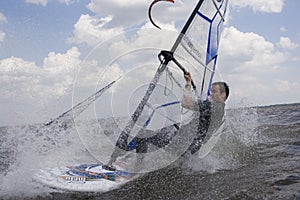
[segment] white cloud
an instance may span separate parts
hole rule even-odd
[[[282,11],[284,4],[284,0],[274,0],[270,1],[266,0],[231,0],[230,2],[232,6],[241,7],[239,8],[247,7],[251,7],[253,11],[265,12],[270,13],[278,13]]]
[[[149,23],[148,14],[148,8],[151,2],[146,2],[138,0],[128,1],[130,0],[92,0],[87,7],[96,14],[93,16],[86,14],[81,15],[79,19],[74,26],[73,32],[74,36],[67,41],[73,43],[86,43],[92,46],[94,46],[103,41],[111,38],[124,32],[124,30],[133,29],[143,26],[142,24],[146,23],[148,28],[154,28],[154,26]],[[184,3],[181,1],[176,1],[175,4],[171,4],[163,2],[153,8],[153,17],[156,23],[160,25],[164,29],[174,30],[175,19],[185,20],[189,16],[190,12],[194,5],[193,1]]]
[[[0,100],[1,108],[1,113],[7,113],[0,116],[0,125],[7,125],[28,124],[45,122],[51,118],[55,117],[72,106],[72,96],[74,99],[74,103],[77,103],[95,92],[95,88],[100,88],[119,77],[124,72],[117,66],[113,66],[108,69],[105,76],[101,76],[106,68],[101,66],[97,61],[92,59],[83,61],[80,58],[80,53],[77,47],[73,47],[64,53],[60,53],[50,52],[44,61],[42,66],[38,66],[33,62],[27,61],[21,58],[13,57],[0,60],[0,90],[1,96]],[[76,89],[76,96],[73,96],[73,89]]]
[[[15,89],[16,93],[7,91],[6,94],[15,95],[22,97],[26,97],[28,94],[32,93],[32,95],[42,95],[44,92],[47,93],[47,90],[36,91],[40,87],[46,88],[50,87],[52,88],[49,94],[56,96],[57,95],[63,95],[62,89],[64,90],[73,82],[68,81],[70,76],[74,76],[74,72],[68,71],[63,71],[64,67],[57,63],[53,61],[53,66],[46,66],[50,63],[45,63],[45,69],[35,65],[35,63],[26,61],[21,58],[12,57],[0,60],[0,74],[2,78],[1,90],[5,90],[12,87],[11,83],[16,86]],[[50,52],[48,60],[58,60],[55,55],[51,55]],[[50,67],[58,69],[56,70],[50,70],[46,68],[52,68]],[[59,53],[57,57],[60,57]]]
[[[280,28],[280,32],[286,32],[287,31],[285,27],[283,26],[281,27]]]
[[[0,12],[0,24],[3,23],[7,23],[7,19],[4,14]]]
[[[7,19],[4,14],[0,12],[0,24],[5,23],[7,23]],[[0,30],[0,45],[2,41],[3,43],[4,39],[5,41],[6,33]]]
[[[279,95],[275,97],[271,103],[292,103],[299,102],[300,96],[299,92],[295,92],[300,90],[300,84],[299,80],[294,81],[292,80],[288,80],[289,78],[288,76],[288,79],[276,79],[272,82],[274,86],[274,88],[273,92],[274,92]],[[272,93],[269,94],[273,96]]]
[[[106,28],[105,25],[111,21],[113,17],[107,17],[101,18],[93,17],[87,14],[85,15],[81,15],[74,27],[73,34],[75,35],[67,40],[71,43],[86,43],[90,45],[91,46],[95,46],[99,44],[101,42],[121,33],[124,30],[121,28]]]
[[[1,75],[12,76],[17,76],[23,74],[29,75],[32,71],[35,73],[38,71],[37,68],[33,62],[29,62],[22,59],[22,58],[11,57],[6,59],[0,60],[0,65]]]
[[[144,25],[144,26],[137,30],[130,31],[125,33],[127,37],[122,40],[114,41],[109,48],[111,55],[116,56],[120,55],[126,52],[134,50],[143,49],[145,50],[145,55],[139,58],[135,57],[135,63],[146,61],[148,56],[146,52],[148,48],[156,48],[158,53],[162,49],[170,49],[175,41],[178,35],[174,25],[170,25],[166,24],[167,30],[160,30],[153,28],[152,24],[148,23]]]
[[[145,15],[147,7],[147,3],[145,1],[135,0],[92,0],[88,5],[87,7],[93,12],[103,17],[111,16],[113,13],[113,17],[114,21],[111,24],[111,26],[132,26],[130,25],[137,23],[135,22],[140,23],[145,20],[145,17],[142,17]]]
[[[4,41],[6,36],[5,32],[0,31],[0,43]]]
[[[29,62],[22,59],[14,57],[10,57],[0,61],[0,82],[1,86],[0,88],[1,96],[0,100],[1,106],[1,113],[5,113],[0,116],[0,124],[2,125],[17,124],[24,123],[30,115],[23,113],[29,113],[37,111],[35,108],[34,104],[40,103],[40,99],[44,98],[39,93],[39,89],[36,85],[40,85],[41,75],[41,71],[33,62]],[[30,102],[31,98],[34,101]],[[31,123],[33,121],[27,120]]]
[[[289,39],[291,38],[285,37],[281,37],[279,42],[276,45],[281,48],[284,49],[288,50],[292,50],[298,47],[300,45],[298,44],[294,43]]]
[[[48,1],[49,0],[25,0],[26,3],[37,4],[41,4],[42,6],[46,6]]]
[[[281,94],[285,89],[285,93],[292,94],[294,89],[298,87],[299,91],[299,83],[291,82],[275,82],[276,77],[283,79],[282,75],[286,74],[286,63],[292,56],[283,50],[285,49],[277,48],[277,45],[270,42],[258,34],[246,32],[246,33],[240,31],[233,27],[226,27],[222,35],[218,66],[222,73],[223,79],[232,85],[232,92],[231,99],[233,100],[228,102],[232,105],[237,104],[241,99],[246,98],[255,105],[269,104],[276,103],[281,103]],[[288,48],[292,45],[287,41],[279,43],[282,45],[285,44]]]
[[[39,4],[43,6],[46,6],[48,2],[48,0],[23,0],[27,3],[35,4],[39,5]],[[77,0],[57,0],[58,2],[63,3],[67,5],[69,5],[76,1],[79,1]]]
[[[275,80],[275,87],[276,87],[278,91],[283,92],[289,92],[287,93],[292,92],[299,91],[300,87],[300,82],[294,82],[287,80]]]
[[[104,17],[110,16],[114,17],[113,18],[109,25],[112,27],[120,26],[128,28],[129,27],[133,27],[149,21],[148,16],[148,9],[152,1],[128,0],[92,0],[87,7],[93,12],[97,15]],[[165,2],[162,2],[153,7],[153,19],[158,23],[172,23],[177,20],[186,20],[194,6],[198,2],[177,0],[174,4]]]
[[[43,69],[54,74],[57,74],[64,73],[68,74],[74,70],[75,67],[79,65],[81,61],[79,57],[80,57],[80,53],[76,47],[73,47],[70,49],[64,54],[57,53],[57,54],[54,52],[50,52],[46,58],[44,60]]]
[[[65,3],[63,4],[69,5],[76,1],[76,0],[57,0],[61,3]],[[77,0],[78,1],[80,0]]]
[[[60,54],[50,53],[44,62],[44,67],[35,66],[37,65],[33,62],[29,62],[21,58],[12,57],[0,60],[0,76],[1,108],[1,112],[6,114],[0,116],[0,125],[13,124],[34,123],[49,120],[49,116],[53,117],[66,108],[60,108],[55,106],[55,102],[61,98],[62,98],[71,91],[71,87],[75,73],[76,66],[80,61],[78,52],[76,48],[72,48],[65,54]]]
[[[231,67],[230,71],[235,71],[240,72],[246,70],[252,71],[253,72],[269,70],[273,70],[276,65],[286,60],[286,55],[282,52],[277,51],[274,44],[270,42],[265,40],[263,37],[251,32],[249,33],[245,33],[241,32],[234,27],[226,27],[223,32],[221,44],[222,45],[221,54],[229,60],[233,60],[236,62],[240,62],[239,66]]]
[[[48,77],[51,78],[51,82],[56,84],[58,90],[53,92],[57,95],[63,95],[70,89],[70,85],[72,85],[76,70],[81,61],[80,58],[80,54],[77,48],[73,47],[64,54],[57,53],[51,52],[47,55],[49,56],[44,59],[43,68],[45,73],[48,73]]]

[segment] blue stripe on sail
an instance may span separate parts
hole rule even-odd
[[[215,25],[214,21],[216,17],[218,14],[218,12],[216,12],[212,19],[209,18],[203,14],[199,11],[196,13],[205,20],[209,22],[210,24],[208,38],[207,50],[206,57],[206,65],[217,56],[218,52],[219,40],[219,35],[220,27],[222,23],[222,19],[221,18],[217,25]],[[223,3],[222,3],[220,7],[218,8],[221,8]]]
[[[215,71],[217,59],[217,56],[214,60],[214,64],[213,71],[211,75],[209,85],[208,84],[207,98],[210,96],[210,92],[213,79]]]
[[[208,17],[204,15],[199,11],[196,13],[204,19],[211,23],[212,21],[212,20],[208,18]]]
[[[136,149],[137,145],[137,139],[135,138],[133,138],[129,143],[127,146],[129,152],[130,151]]]

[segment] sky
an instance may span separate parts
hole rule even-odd
[[[92,94],[96,88],[104,85],[117,78],[123,73],[129,73],[125,68],[138,62],[137,58],[124,60],[123,65],[114,64],[113,57],[131,52],[139,52],[142,48],[145,55],[153,55],[157,59],[157,54],[160,49],[169,49],[171,40],[166,40],[168,32],[178,33],[197,1],[193,0],[175,0],[174,4],[164,2],[154,5],[153,14],[156,22],[161,26],[162,30],[155,29],[149,21],[147,13],[151,0],[4,0],[0,0],[0,99],[1,107],[0,126],[40,123],[55,117],[70,108],[72,104]],[[300,67],[300,28],[297,21],[300,14],[296,9],[300,6],[300,0],[230,0],[225,24],[223,28],[217,65],[218,73],[230,86],[231,92],[227,105],[228,109],[243,106],[255,106],[292,103],[300,102]],[[113,66],[108,69],[103,67],[109,63]],[[75,99],[73,94],[80,94]],[[145,57],[139,56],[141,62]]]

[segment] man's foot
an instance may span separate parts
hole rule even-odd
[[[109,171],[116,171],[116,167],[113,167],[115,166],[108,164],[109,165],[104,165],[103,163],[102,168]]]

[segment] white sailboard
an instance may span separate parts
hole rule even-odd
[[[52,188],[62,190],[76,191],[85,192],[106,192],[118,188],[128,182],[137,178],[141,175],[137,173],[132,173],[125,171],[120,167],[116,170],[111,171],[103,168],[103,164],[99,163],[94,164],[81,164],[70,166],[64,166],[46,169],[41,170],[36,173],[34,179]]]

